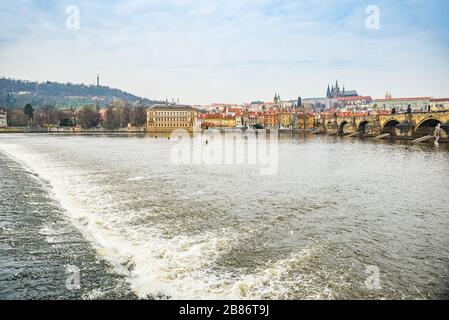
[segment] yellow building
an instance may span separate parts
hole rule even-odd
[[[198,116],[198,111],[190,106],[180,105],[157,105],[147,109],[147,131],[154,133],[170,133],[177,129],[183,129],[189,132],[193,132]]]
[[[228,128],[232,128],[236,127],[236,117],[228,115],[218,114],[204,114],[200,116],[200,120],[201,120],[203,126],[216,127]]]
[[[281,111],[283,112],[278,113],[278,121],[281,128],[290,128],[293,124],[293,120],[291,115],[290,112],[286,111]]]
[[[295,129],[301,129],[310,130],[314,128],[315,121],[315,117],[313,114],[309,113],[304,114],[304,113],[299,112],[294,115],[295,117]]]

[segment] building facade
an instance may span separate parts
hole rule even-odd
[[[368,109],[373,101],[371,97],[369,96],[355,96],[351,97],[342,97],[335,99],[334,104],[335,107],[342,108],[348,110],[361,110]]]
[[[212,113],[210,114],[202,114],[199,118],[202,126],[205,127],[230,128],[235,128],[236,126],[236,117],[234,116],[218,113]]]
[[[431,99],[431,106],[432,110],[436,111],[440,111],[449,110],[449,98],[434,98],[436,99]]]
[[[245,126],[249,128],[254,128],[257,124],[261,125],[258,112],[244,112],[242,116],[243,126]]]
[[[429,105],[431,105],[431,97],[417,97],[415,98],[397,98],[377,99],[373,100],[373,109],[380,110],[391,110],[394,108],[398,112],[405,112],[410,104],[412,111],[426,111]]]
[[[243,117],[241,111],[240,113],[236,113],[235,116],[235,121],[236,127],[242,127],[243,125]]]
[[[320,111],[330,107],[331,101],[331,99],[324,97],[316,97],[312,98],[306,98],[301,100],[303,104],[306,108]]]
[[[178,129],[183,129],[189,132],[193,132],[198,118],[198,111],[190,106],[180,105],[157,105],[147,109],[147,131],[154,133],[170,133]]]
[[[284,110],[278,113],[278,122],[281,129],[292,128],[293,124],[293,118],[291,113],[286,110]]]
[[[293,114],[293,123],[294,121],[293,129],[308,130],[310,130],[314,128],[315,120],[315,116],[313,113],[305,112],[307,113],[302,112],[298,112]]]
[[[7,126],[7,115],[5,110],[4,112],[1,108],[0,110],[0,128],[6,128]]]
[[[260,121],[262,125],[265,129],[279,129],[280,126],[278,114],[277,110],[269,110],[265,112],[264,112],[261,117],[261,121]]]

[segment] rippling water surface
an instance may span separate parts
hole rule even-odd
[[[256,166],[174,166],[168,156],[175,142],[160,138],[125,136],[0,135],[0,298],[135,298],[336,299],[362,298],[373,299],[430,299],[449,298],[449,149],[443,146],[364,142],[357,139],[281,137],[279,141],[279,169],[275,176],[262,176]],[[77,265],[81,271],[81,289],[75,292],[65,289],[65,265]],[[374,267],[379,269],[379,289],[365,285]]]

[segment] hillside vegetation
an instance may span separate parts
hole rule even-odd
[[[119,100],[125,101],[131,104],[142,104],[149,105],[159,102],[145,98],[136,96],[118,89],[111,88],[106,86],[98,86],[81,84],[61,83],[47,81],[42,83],[23,80],[0,78],[0,106],[4,106],[8,108],[18,107],[22,107],[28,103],[32,104],[34,107],[53,106],[60,108],[80,107],[89,104],[98,104],[102,106],[108,105],[112,102]]]

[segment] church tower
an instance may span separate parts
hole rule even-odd
[[[338,98],[340,95],[340,90],[338,82],[338,80],[336,80],[335,90],[334,95],[335,98]]]
[[[279,96],[276,92],[274,98],[274,102],[273,100],[275,106],[277,106],[279,104],[280,100],[280,94]]]

